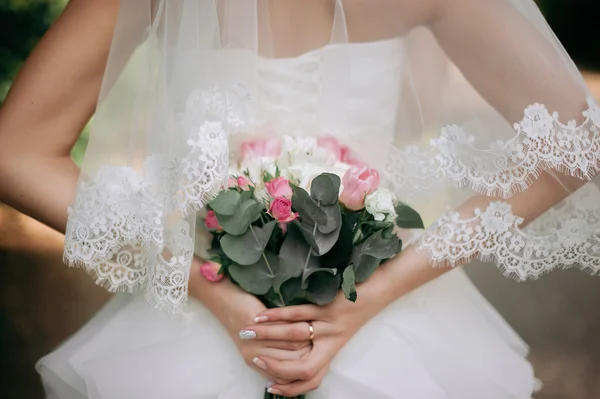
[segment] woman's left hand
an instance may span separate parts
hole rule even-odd
[[[246,330],[254,331],[257,336],[253,339],[294,341],[305,340],[310,336],[310,322],[314,330],[313,347],[311,351],[298,360],[278,360],[267,357],[254,358],[253,362],[269,374],[281,379],[294,381],[287,384],[273,384],[270,389],[273,393],[290,397],[297,396],[318,388],[332,360],[337,353],[360,328],[372,317],[382,309],[381,302],[360,294],[355,303],[347,300],[341,291],[331,304],[324,306],[304,305],[270,309],[258,315],[256,319],[257,324],[247,327]],[[291,323],[277,326],[259,323],[281,321]]]

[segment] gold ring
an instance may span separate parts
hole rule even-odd
[[[308,322],[309,331],[309,335],[308,339],[312,341],[314,339],[315,335],[314,326],[313,328],[312,322]]]

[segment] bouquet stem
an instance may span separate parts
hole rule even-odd
[[[303,395],[292,397],[287,397],[280,395],[272,394],[268,392],[265,389],[265,392],[264,399],[305,399],[305,395]]]

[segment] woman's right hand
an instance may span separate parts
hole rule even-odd
[[[256,324],[255,317],[259,314],[267,310],[264,304],[253,295],[246,292],[226,278],[218,282],[211,282],[202,277],[199,271],[201,263],[200,259],[195,259],[190,273],[189,288],[189,294],[203,303],[217,318],[229,334],[247,364],[270,381],[285,384],[291,381],[277,379],[255,365],[254,359],[264,356],[282,360],[294,360],[299,359],[311,351],[311,342],[308,338],[291,341],[274,338],[269,340],[254,340],[251,333],[242,334],[242,330],[248,326]],[[285,322],[277,324],[291,324]]]

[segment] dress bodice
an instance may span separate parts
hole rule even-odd
[[[403,54],[403,43],[400,38],[376,42],[333,44],[303,54],[297,57],[276,59],[258,58],[255,65],[256,76],[252,95],[260,123],[257,131],[267,135],[292,135],[296,136],[331,135],[352,148],[361,159],[375,167],[382,167],[381,152],[392,142],[395,129]],[[232,137],[233,148],[241,137]]]

